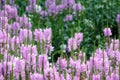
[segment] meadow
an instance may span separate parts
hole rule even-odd
[[[120,0],[0,0],[0,80],[120,80]]]

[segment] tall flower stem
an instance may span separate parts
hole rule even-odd
[[[118,34],[119,42],[120,40],[120,23],[118,23]],[[120,49],[120,42],[119,43],[119,51]]]

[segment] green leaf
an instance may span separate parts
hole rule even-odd
[[[0,54],[0,60],[2,60],[4,56],[3,54]]]

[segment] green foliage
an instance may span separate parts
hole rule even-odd
[[[2,55],[4,54],[0,54],[0,60],[2,60],[4,56]]]
[[[62,44],[67,44],[67,41],[69,37],[73,36],[75,32],[82,32],[84,35],[84,39],[81,45],[81,48],[86,48],[83,50],[87,53],[88,57],[94,50],[94,41],[95,43],[95,47],[103,47],[105,42],[105,39],[103,34],[103,30],[105,27],[109,27],[112,28],[113,35],[112,37],[116,36],[119,34],[114,30],[117,30],[116,17],[117,14],[120,13],[120,0],[80,0],[81,3],[83,7],[83,11],[79,12],[77,16],[74,15],[74,17],[73,21],[69,22],[64,22],[63,19],[68,13],[73,14],[73,11],[67,11],[69,10],[64,11],[61,15],[60,13],[56,16],[50,16],[45,18],[44,20],[40,18],[40,15],[35,13],[29,14],[28,15],[28,16],[31,20],[33,26],[33,30],[36,28],[42,28],[51,27],[52,29],[53,34],[52,43],[55,48],[55,52],[59,52],[60,48],[59,46]],[[28,4],[28,0],[22,0],[24,1],[18,0],[16,0],[16,3],[22,8],[19,8],[20,15],[24,13],[25,11],[25,6],[29,5]],[[45,0],[37,0],[37,4],[42,6],[43,9],[45,9]],[[76,2],[79,2],[79,0],[76,0]]]

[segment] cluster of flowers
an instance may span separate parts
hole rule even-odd
[[[72,38],[68,39],[68,51],[71,52],[72,50],[76,50],[79,46],[83,39],[83,34],[81,33],[75,33],[74,38]]]
[[[52,33],[52,32],[51,28],[41,29],[35,29],[35,31],[31,30],[32,25],[25,14],[22,16],[18,16],[17,8],[9,5],[5,5],[3,9],[0,12],[0,58],[3,54],[3,58],[0,59],[0,80],[119,80],[120,78],[120,53],[119,48],[120,48],[119,44],[119,40],[113,40],[113,39],[108,42],[105,42],[110,45],[106,45],[106,49],[103,50],[99,48],[93,53],[89,60],[86,60],[86,54],[80,50],[78,50],[80,44],[83,40],[83,34],[81,33],[75,33],[74,38],[72,38],[68,39],[68,46],[67,46],[69,53],[67,53],[73,55],[71,56],[67,57],[63,55],[57,60],[57,62],[50,63],[48,59],[49,58],[49,54],[54,50],[54,48],[51,43]],[[53,13],[54,11],[56,15],[56,7],[49,7],[52,6],[61,6],[54,3],[56,1],[47,0],[46,2],[46,6],[48,6],[48,12],[53,14]],[[67,8],[80,9],[79,7],[73,8],[73,6],[81,5],[79,4],[75,4],[74,0],[65,0],[68,2],[63,2],[62,4],[67,10]],[[106,38],[111,37],[112,33],[110,28],[105,28],[104,30],[104,34]],[[30,0],[30,5],[36,4],[35,0]],[[118,24],[120,20],[119,14],[117,18]],[[27,7],[31,9],[31,6]],[[52,8],[54,9],[49,9]]]
[[[52,31],[50,28],[42,29],[37,29],[34,31],[31,30],[32,25],[25,14],[23,16],[19,16],[16,7],[8,5],[4,5],[4,8],[1,10],[0,11],[0,80],[31,80],[35,80],[31,77],[38,72],[41,72],[42,66],[43,65],[42,62],[46,63],[45,64],[44,68],[46,68],[47,67],[49,62],[48,61],[47,55],[53,51],[54,49],[54,48],[51,44]],[[2,59],[1,57],[2,55],[3,57]],[[34,79],[37,80],[37,78]],[[41,80],[40,78],[39,80]]]
[[[8,30],[8,26],[6,26],[11,24],[7,23],[10,21],[9,18],[12,18],[8,16],[5,17],[2,17],[2,19],[9,19],[6,23],[5,21],[6,27],[2,27],[0,31],[0,54],[3,55],[3,59],[0,60],[0,80],[49,80],[98,80],[119,80],[120,78],[120,74],[119,76],[120,70],[120,61],[119,40],[111,40],[111,43],[107,43],[110,45],[104,50],[98,48],[93,54],[88,61],[87,59],[86,61],[86,57],[85,53],[79,50],[77,51],[78,48],[83,39],[83,34],[81,33],[75,33],[74,38],[70,38],[68,41],[68,48],[70,53],[68,54],[73,54],[72,56],[68,57],[62,56],[58,59],[56,63],[50,63],[48,59],[48,53],[50,53],[54,49],[51,44],[52,31],[50,28],[44,29],[36,29],[33,33],[30,28],[26,27],[23,28],[21,27],[23,23],[22,22],[20,26],[19,24],[20,29],[17,28],[17,32],[12,34],[12,32]],[[105,28],[104,31],[105,36],[108,37],[112,35],[110,28]],[[14,24],[14,23],[15,22],[11,23]],[[13,30],[13,25],[12,28]]]
[[[23,27],[27,29],[28,27],[30,29],[32,26],[31,22],[29,21],[25,14],[21,17],[17,15],[19,14],[18,13],[17,8],[9,5],[5,5],[4,8],[4,10],[1,10],[0,13],[0,28],[3,29],[7,30],[9,32],[13,31],[14,35],[15,34]]]
[[[57,4],[57,0],[46,0],[45,3],[45,8],[47,9],[44,10],[43,11],[41,6],[36,4],[36,0],[29,0],[29,4],[30,2],[29,6],[26,7],[26,10],[29,12],[34,12],[32,11],[39,13],[43,18],[47,16],[55,16],[60,13],[61,15],[64,11],[68,10],[69,12],[66,16],[65,15],[64,21],[72,21],[73,19],[73,15],[69,13],[71,12],[70,11],[74,12],[75,14],[80,11],[82,10],[82,6],[81,5],[79,1],[79,3],[75,3],[75,0],[60,0],[59,3],[61,4]]]

